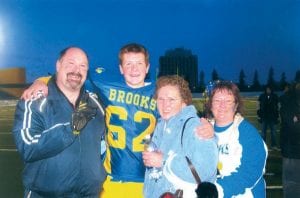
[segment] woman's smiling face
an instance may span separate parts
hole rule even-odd
[[[158,110],[161,116],[164,120],[168,120],[169,119],[173,116],[179,113],[183,107],[187,106],[186,105],[182,99],[180,93],[179,94],[179,89],[175,86],[168,85],[160,88],[157,93],[157,104]]]
[[[211,110],[215,119],[217,125],[220,126],[225,126],[233,122],[234,116],[236,113],[237,105],[235,99],[233,95],[230,91],[226,90],[217,90],[212,99],[212,106]]]

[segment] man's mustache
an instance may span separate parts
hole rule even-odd
[[[76,76],[80,78],[82,78],[82,75],[79,73],[69,72],[71,73],[67,73],[67,77],[69,77],[69,75]]]

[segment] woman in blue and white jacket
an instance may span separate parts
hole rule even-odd
[[[143,153],[144,164],[148,167],[146,171],[144,187],[144,196],[147,198],[158,198],[166,191],[174,193],[177,189],[183,189],[183,197],[193,198],[197,196],[195,192],[197,184],[191,172],[185,157],[186,156],[190,159],[194,166],[202,181],[214,182],[216,178],[216,171],[218,155],[216,142],[214,138],[204,140],[197,137],[194,130],[200,123],[200,119],[198,118],[196,108],[192,105],[192,95],[187,82],[182,78],[176,75],[171,76],[164,76],[158,79],[156,86],[155,98],[157,101],[157,106],[161,117],[158,121],[156,128],[153,135],[151,144],[157,146]],[[186,127],[182,129],[186,121]],[[154,149],[156,152],[150,152]]]
[[[234,83],[227,81],[220,81],[215,84],[208,101],[207,106],[207,116],[211,121],[214,127],[215,134],[218,139],[219,158],[218,167],[218,178],[216,184],[220,198],[225,197],[242,197],[249,198],[253,197],[258,198],[266,197],[266,188],[263,176],[265,168],[267,156],[267,148],[257,129],[242,116],[243,109],[242,100],[238,88]]]

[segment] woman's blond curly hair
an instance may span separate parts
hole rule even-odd
[[[158,90],[163,87],[168,86],[173,86],[178,88],[179,90],[180,95],[186,105],[191,105],[192,103],[192,94],[189,88],[189,83],[181,77],[177,75],[165,75],[167,76],[163,76],[159,77],[156,83],[156,88],[154,96],[154,99],[157,99]]]

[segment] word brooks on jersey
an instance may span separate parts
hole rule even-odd
[[[110,89],[109,96],[109,100],[112,101],[116,101],[121,103],[132,104],[148,109],[155,110],[156,106],[156,101],[148,96],[143,96],[139,94],[135,94],[131,92],[126,92],[122,90],[112,89]]]

